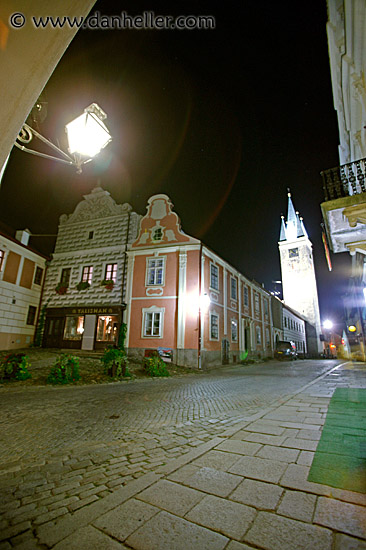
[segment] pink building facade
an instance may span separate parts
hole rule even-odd
[[[201,368],[217,364],[235,363],[247,357],[270,357],[273,353],[273,335],[270,296],[260,285],[248,279],[198,240],[185,234],[181,229],[179,219],[169,198],[161,194],[149,198],[147,212],[141,221],[139,234],[128,250],[128,275],[126,297],[127,346],[129,355],[138,358],[148,355],[153,350],[159,350],[172,356],[172,360],[175,364]]]

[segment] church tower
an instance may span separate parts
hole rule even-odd
[[[292,201],[290,192],[288,195],[288,210],[286,223],[282,215],[279,247],[282,277],[283,297],[285,303],[290,307],[295,310],[308,319],[311,324],[315,327],[317,335],[318,351],[322,352],[322,347],[319,336],[321,331],[318,297],[311,241],[309,239],[304,226],[303,220],[295,210]]]

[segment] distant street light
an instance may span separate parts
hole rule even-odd
[[[330,320],[325,320],[323,323],[323,327],[328,330],[331,330],[333,327],[333,322]]]
[[[15,145],[18,149],[31,154],[75,166],[78,173],[82,173],[82,166],[90,161],[113,139],[103,121],[108,117],[103,110],[94,102],[84,110],[84,113],[66,125],[69,148],[67,153],[54,144],[35,130],[25,123],[16,139],[22,143],[28,144],[35,137],[44,143],[59,154],[59,157],[52,156],[29,148],[22,145],[16,141]]]

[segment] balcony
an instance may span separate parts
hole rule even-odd
[[[352,254],[358,251],[366,252],[366,159],[362,159],[321,172],[325,201],[320,205],[331,250],[335,253],[348,251]]]
[[[325,201],[327,201],[358,194],[366,192],[365,180],[366,178],[366,159],[360,159],[360,160],[349,163],[321,172]]]

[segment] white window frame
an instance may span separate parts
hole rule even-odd
[[[243,285],[243,303],[244,307],[249,307],[249,289],[247,285]]]
[[[0,270],[1,272],[4,265],[4,263],[6,252],[4,249],[0,249]]]
[[[142,318],[141,337],[144,339],[162,339],[164,332],[164,318],[165,308],[160,308],[156,306],[152,306],[149,308],[142,308]],[[158,313],[160,316],[159,331],[159,335],[147,335],[145,332],[146,323],[147,315],[152,315],[152,328],[154,324],[154,318]]]
[[[209,340],[212,341],[219,341],[220,337],[220,319],[219,314],[215,311],[211,311],[209,317]],[[213,337],[212,336],[212,317],[216,317],[217,319],[217,338]]]
[[[235,318],[231,319],[231,341],[235,343],[239,342],[238,341],[238,322]],[[237,327],[236,328],[236,335],[234,339],[233,335],[233,326]]]
[[[258,293],[254,293],[254,310],[256,314],[259,314],[260,312],[260,302],[259,295]]]
[[[115,284],[116,282],[117,284],[118,268],[118,263],[116,262],[109,262],[104,265],[104,279],[107,280],[113,280]],[[107,267],[110,266],[116,266],[115,275],[113,278],[113,268],[111,273],[112,274],[112,278],[110,279],[107,278]]]
[[[87,282],[91,285],[93,277],[93,265],[85,265],[87,266],[83,266],[81,270],[81,275],[80,282]],[[88,269],[86,278],[84,278],[84,273],[86,269],[87,271]]]
[[[210,265],[210,289],[211,289],[218,292],[219,290],[219,266],[211,262]],[[212,287],[211,281],[212,283],[212,268],[215,268],[217,271],[217,287],[213,286]]]
[[[150,256],[146,258],[146,265],[145,282],[145,286],[148,287],[163,287],[165,284],[166,256]],[[156,267],[152,268],[149,267],[151,261],[162,261],[162,282],[160,283],[149,283],[149,275],[150,269],[157,269]]]
[[[237,301],[238,291],[237,279],[235,277],[231,276],[230,277],[230,296],[233,301]],[[235,296],[233,296],[233,280],[235,283]]]

